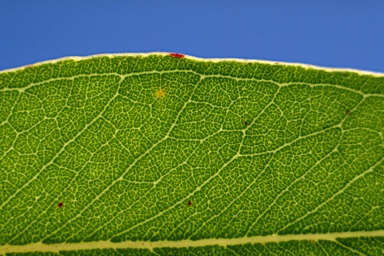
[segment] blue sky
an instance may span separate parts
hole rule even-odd
[[[170,52],[178,52],[199,57],[240,58],[304,63],[329,67],[345,67],[380,72],[384,72],[384,1],[360,1],[354,0],[320,1],[229,1],[225,0],[215,1],[110,1],[38,1],[34,0],[16,1],[0,0],[0,70],[66,56],[83,56],[101,53],[147,52],[159,51]]]

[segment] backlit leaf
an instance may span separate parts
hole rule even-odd
[[[157,53],[144,55],[103,55],[84,58],[68,58],[0,72],[0,252],[57,255],[87,254],[92,255],[146,254],[167,255],[177,254],[278,255],[382,255],[384,251],[384,77],[380,74],[254,61],[228,60],[202,60],[178,54]]]

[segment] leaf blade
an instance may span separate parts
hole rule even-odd
[[[277,64],[230,61],[214,62],[197,60],[187,57],[180,59],[155,54],[144,56],[100,56],[77,61],[66,60],[34,66],[27,69],[0,73],[0,91],[3,95],[2,133],[7,134],[1,160],[4,175],[0,209],[4,212],[1,223],[5,235],[0,244],[75,243],[107,240],[112,242],[178,240],[204,241],[212,238],[233,239],[259,236],[375,231],[383,230],[382,204],[383,138],[384,123],[383,76],[345,71],[330,71]],[[56,207],[61,201],[64,207]]]

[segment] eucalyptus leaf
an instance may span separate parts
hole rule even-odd
[[[384,246],[384,75],[352,70],[318,68],[305,65],[229,59],[200,59],[178,54],[154,53],[141,54],[100,55],[81,58],[71,57],[0,72],[0,253],[47,255],[112,255],[131,254],[166,255],[179,254],[202,255],[208,254],[247,255],[383,255]]]

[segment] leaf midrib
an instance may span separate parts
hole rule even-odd
[[[5,253],[16,253],[39,252],[50,252],[57,253],[61,251],[75,251],[79,250],[106,249],[147,249],[152,250],[156,248],[180,248],[193,247],[214,246],[216,245],[225,247],[245,244],[249,243],[253,244],[258,243],[273,243],[293,241],[302,241],[307,240],[312,241],[325,240],[333,242],[337,242],[337,239],[364,237],[373,237],[384,236],[384,230],[378,230],[374,231],[363,231],[345,232],[318,234],[308,234],[278,235],[258,236],[235,238],[223,238],[217,239],[213,238],[209,239],[191,240],[165,241],[156,241],[152,242],[148,241],[135,241],[113,242],[109,240],[105,241],[99,241],[72,243],[58,243],[52,244],[34,243],[23,245],[4,245],[0,246],[0,252]]]

